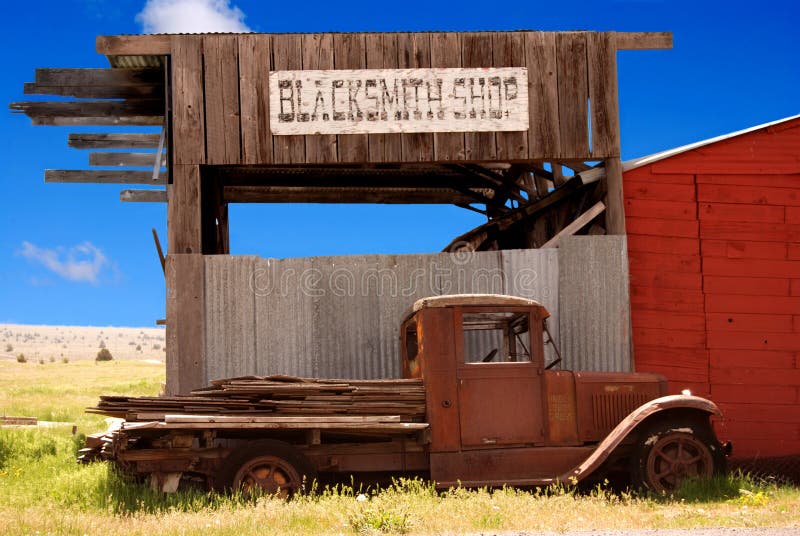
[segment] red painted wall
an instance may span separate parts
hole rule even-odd
[[[734,457],[800,455],[800,118],[691,150],[624,173],[624,186],[630,269],[632,319],[635,369],[666,374],[672,392],[687,388],[718,403],[726,416],[717,434],[734,443]]]

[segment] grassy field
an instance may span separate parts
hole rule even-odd
[[[0,428],[0,525],[2,534],[96,534],[111,535],[192,534],[321,534],[424,533],[428,534],[533,530],[563,531],[638,527],[656,528],[800,526],[800,489],[779,487],[736,477],[686,487],[674,498],[614,494],[601,489],[580,493],[565,488],[525,491],[508,489],[471,491],[460,489],[440,494],[421,481],[404,481],[382,491],[342,488],[284,502],[266,497],[254,500],[192,492],[163,495],[123,480],[105,465],[78,466],[73,459],[81,443],[80,435],[104,429],[103,417],[83,414],[83,407],[94,404],[99,394],[157,394],[164,379],[164,365],[136,362],[20,363],[0,360],[0,411],[9,415],[34,416],[44,420],[70,421],[78,425],[78,436],[72,436],[70,427],[41,430]]]

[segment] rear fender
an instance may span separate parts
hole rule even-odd
[[[591,474],[606,461],[627,437],[631,435],[640,424],[652,416],[669,410],[682,409],[694,410],[721,417],[722,413],[714,403],[704,398],[688,395],[671,395],[649,401],[632,412],[612,430],[585,461],[570,471],[559,477],[559,481],[566,482],[573,482],[582,480]]]

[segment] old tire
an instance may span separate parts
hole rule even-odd
[[[631,460],[631,482],[633,487],[658,493],[670,493],[678,489],[684,480],[709,478],[725,472],[725,458],[723,450],[707,423],[694,421],[686,422],[671,420],[657,423],[645,429],[639,437],[639,441]]]
[[[274,440],[253,440],[245,443],[236,449],[223,460],[218,471],[215,486],[218,490],[239,492],[249,496],[264,494],[286,498],[309,489],[316,476],[315,468],[305,456],[290,444]]]

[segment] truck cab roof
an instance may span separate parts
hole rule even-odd
[[[543,305],[536,301],[531,299],[514,296],[498,294],[455,294],[453,295],[444,295],[427,297],[416,300],[412,306],[404,316],[404,322],[420,310],[427,308],[439,308],[459,306],[473,307],[474,306],[493,306],[497,307],[510,306],[537,307],[540,311],[542,319],[550,316],[549,312]]]

